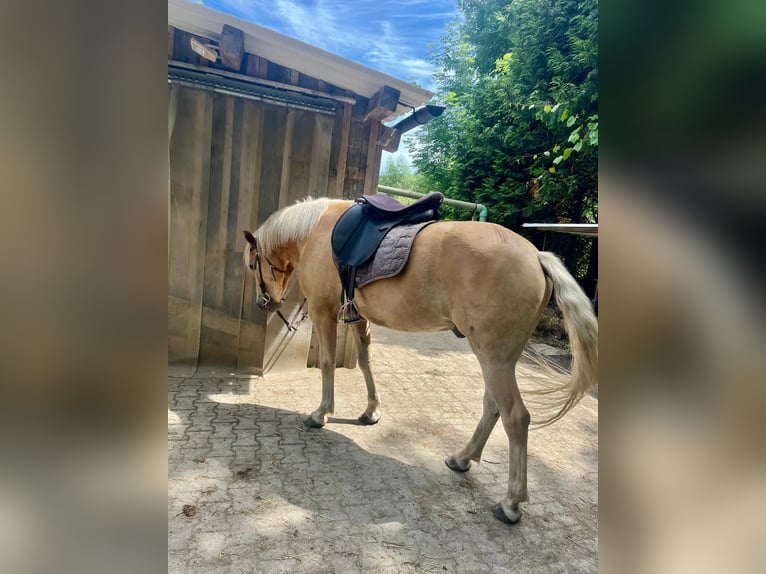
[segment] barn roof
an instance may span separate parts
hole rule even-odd
[[[227,24],[243,31],[246,51],[278,64],[351,91],[369,99],[386,84],[402,92],[395,115],[405,113],[428,102],[435,95],[429,91],[316,47],[258,25],[212,9],[183,0],[168,0],[168,25],[219,42],[223,25]]]

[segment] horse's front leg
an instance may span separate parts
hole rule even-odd
[[[368,403],[366,409],[359,419],[362,424],[372,425],[378,422],[380,418],[380,403],[370,366],[369,357],[369,348],[371,336],[370,331],[370,326],[367,320],[363,319],[351,325],[351,328],[357,349],[359,367],[363,374],[367,390]]]
[[[325,425],[328,415],[334,412],[334,383],[337,328],[337,318],[331,313],[322,313],[320,309],[315,312],[310,311],[316,330],[319,342],[319,362],[322,379],[322,400],[318,408],[306,419],[305,423],[308,427],[317,428]]]

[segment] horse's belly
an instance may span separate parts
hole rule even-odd
[[[356,291],[355,302],[362,316],[374,324],[399,331],[440,331],[453,329],[455,325],[449,320],[448,310],[439,308],[434,299],[423,292],[414,292],[408,289],[395,278],[378,281]]]

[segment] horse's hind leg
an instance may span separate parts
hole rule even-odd
[[[502,420],[509,442],[509,480],[506,496],[493,510],[495,517],[504,522],[516,523],[521,517],[519,503],[527,500],[527,440],[530,417],[524,405],[516,382],[515,371],[515,361],[504,360],[492,360],[484,354],[476,353],[481,363],[485,381],[484,411],[473,435],[465,447],[455,453],[445,461],[448,467],[457,471],[466,471],[470,466],[470,460],[479,461],[483,449],[498,418]]]
[[[494,509],[494,516],[505,523],[516,523],[521,517],[519,503],[527,500],[527,447],[528,429],[530,422],[530,415],[523,403],[516,381],[514,364],[509,370],[507,366],[496,370],[495,376],[486,379],[487,387],[498,407],[501,419],[509,441],[509,479],[507,493],[503,499]]]
[[[379,409],[380,403],[370,366],[369,357],[370,333],[370,326],[367,320],[363,319],[351,325],[351,329],[353,334],[357,349],[359,366],[364,378],[367,389],[368,404],[366,409],[359,419],[360,423],[369,425],[377,423],[380,418],[380,413]]]
[[[464,472],[469,469],[472,461],[479,462],[484,447],[500,415],[497,407],[493,398],[485,388],[482,416],[471,438],[465,446],[453,454],[445,460],[446,465],[452,470],[460,472]]]

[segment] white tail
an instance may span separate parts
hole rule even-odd
[[[531,388],[524,387],[525,400],[531,408],[533,414],[543,414],[542,420],[533,420],[532,424],[537,427],[547,426],[558,420],[574,407],[588,390],[597,384],[598,344],[598,324],[589,299],[576,281],[555,254],[548,252],[539,252],[538,258],[545,274],[552,282],[555,301],[563,315],[566,331],[569,337],[572,357],[571,374],[525,351],[524,356],[530,359],[543,369],[543,373],[537,373],[525,378],[534,383]]]

